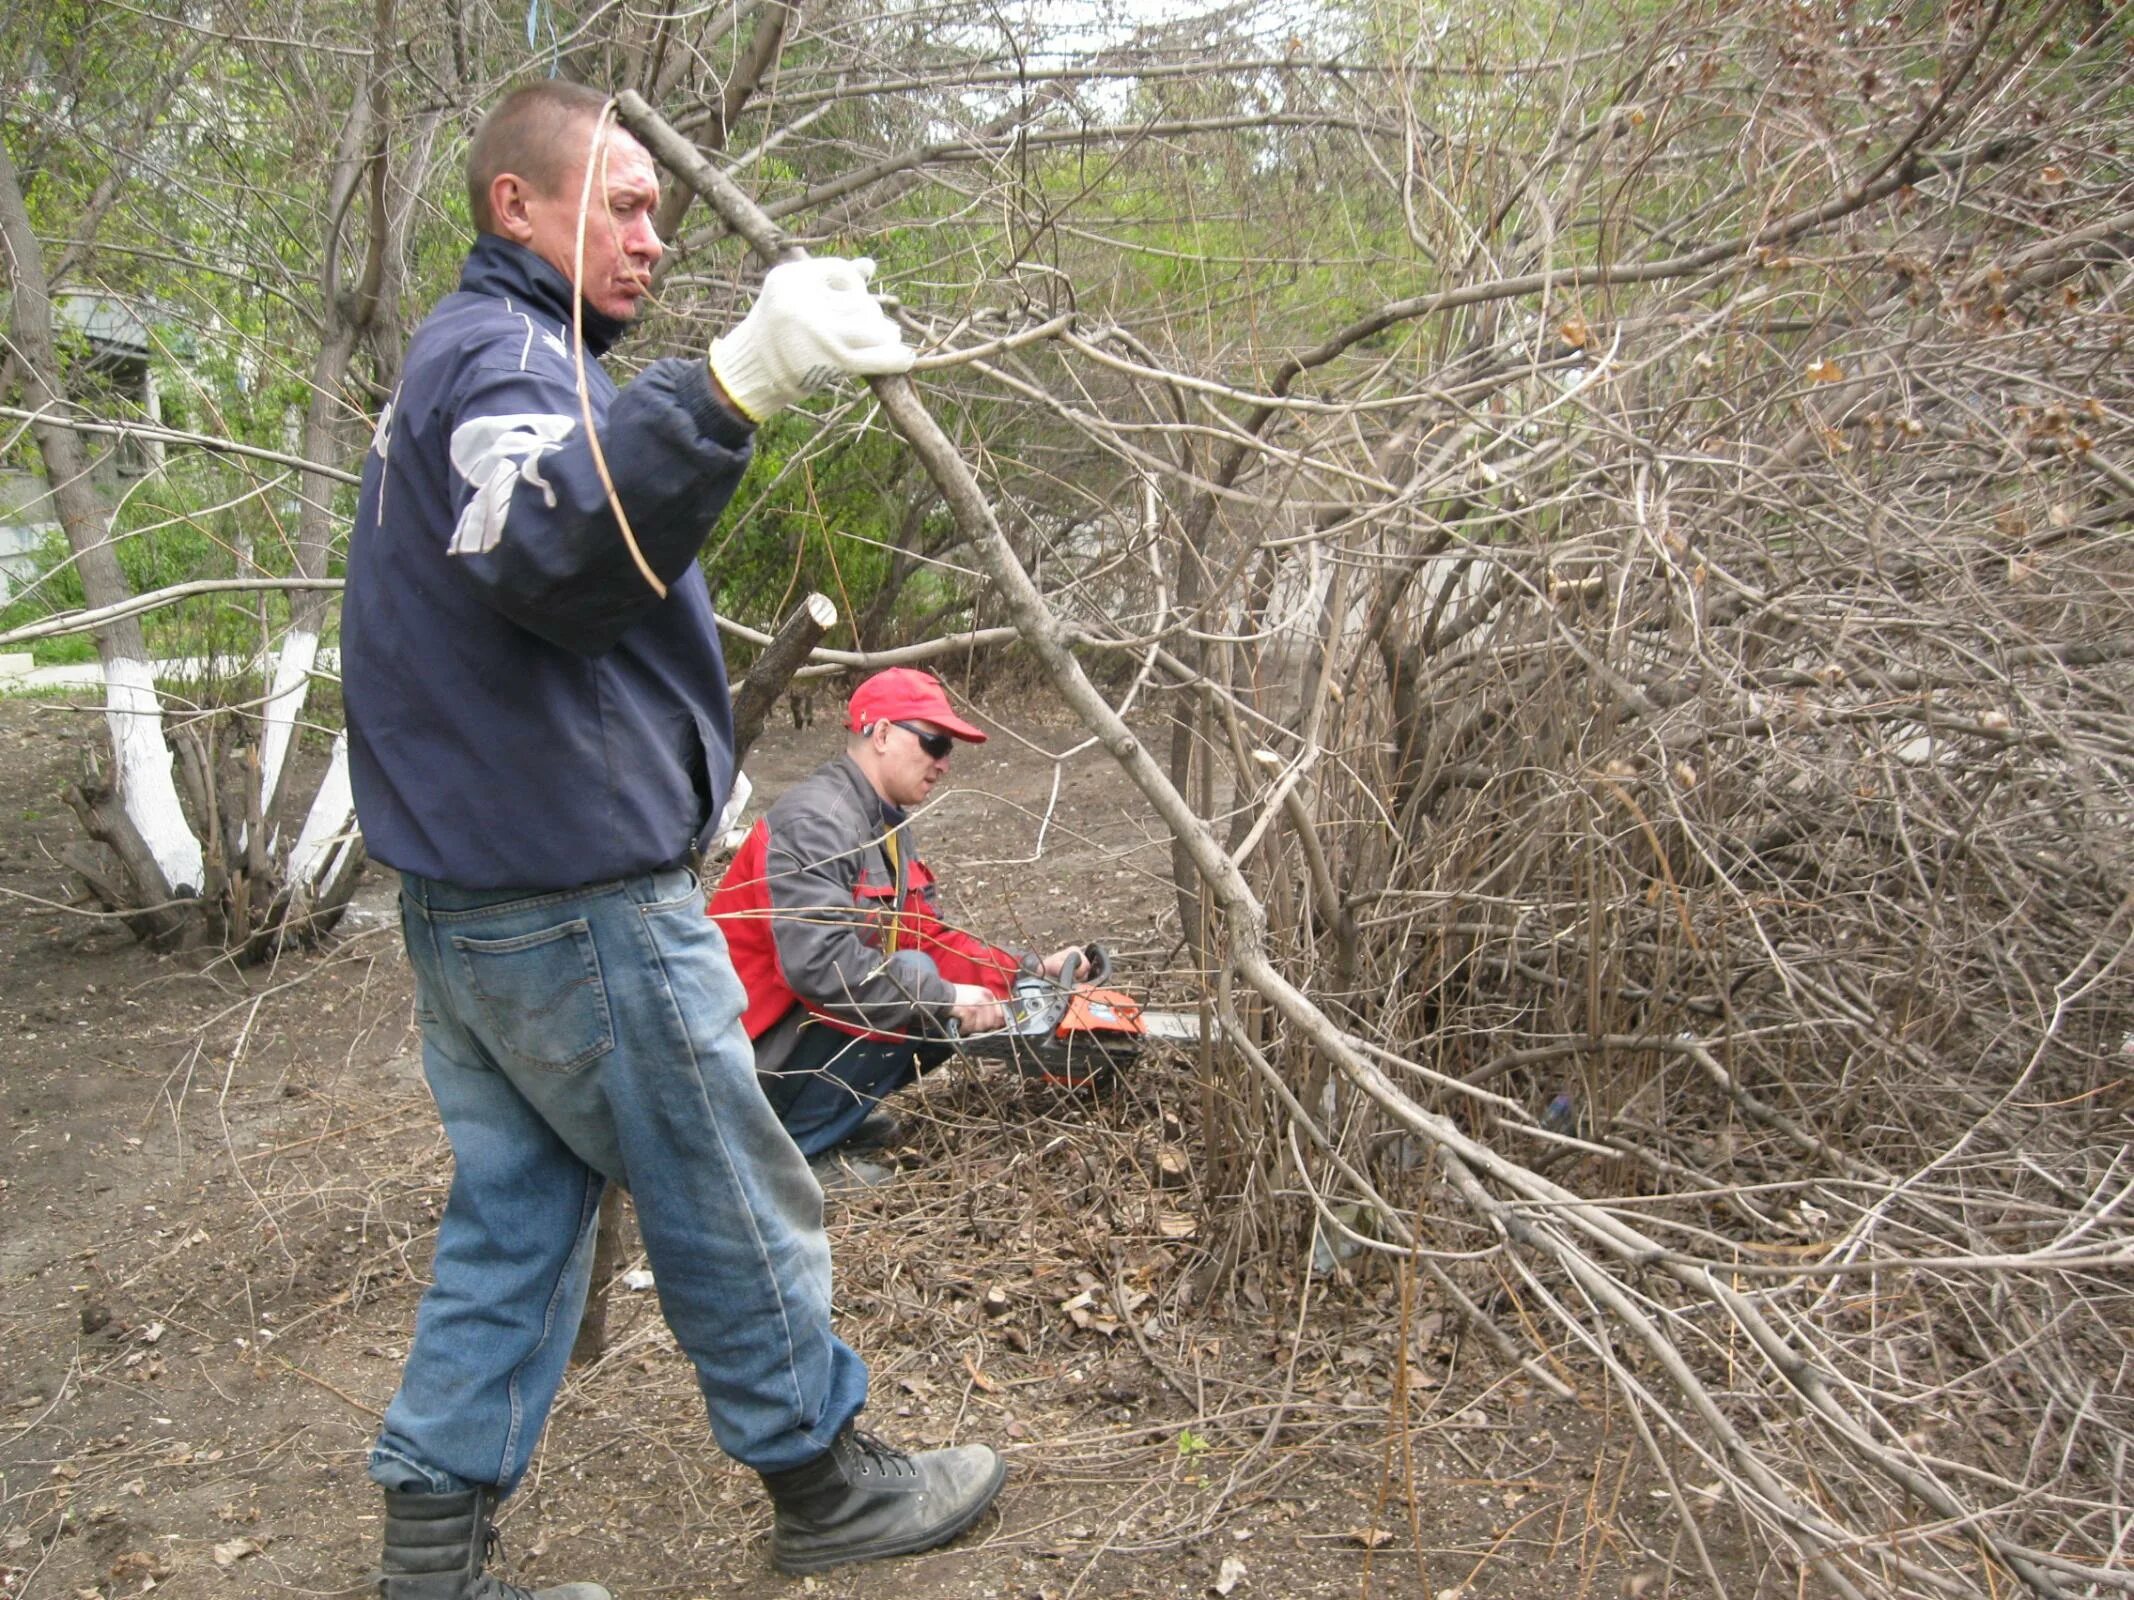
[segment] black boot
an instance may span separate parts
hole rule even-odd
[[[530,1591],[484,1573],[483,1568],[496,1536],[490,1518],[496,1504],[495,1490],[487,1487],[445,1494],[386,1493],[386,1533],[378,1590],[384,1600],[611,1600],[607,1590],[594,1584],[573,1583]]]
[[[992,1501],[1005,1479],[1006,1465],[989,1446],[971,1445],[907,1455],[848,1425],[827,1453],[799,1467],[761,1475],[775,1507],[771,1558],[780,1571],[790,1574],[808,1573],[843,1564],[918,1552],[946,1542],[967,1529]]]

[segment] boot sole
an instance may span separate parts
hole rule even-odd
[[[773,1566],[784,1575],[807,1575],[840,1566],[924,1552],[953,1540],[974,1525],[991,1506],[1006,1478],[1006,1461],[997,1459],[991,1482],[973,1505],[951,1522],[917,1533],[868,1545],[810,1556],[788,1557],[773,1547],[772,1556]]]

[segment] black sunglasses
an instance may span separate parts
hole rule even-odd
[[[951,753],[954,741],[949,734],[925,730],[911,722],[892,719],[892,725],[911,733],[917,740],[924,753],[932,760],[939,761],[947,759]]]

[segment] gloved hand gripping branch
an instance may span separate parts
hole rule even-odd
[[[749,420],[758,423],[842,375],[871,376],[908,372],[915,356],[867,285],[875,266],[870,258],[847,260],[824,257],[782,263],[767,274],[761,292],[744,321],[712,342],[709,358],[712,374]]]

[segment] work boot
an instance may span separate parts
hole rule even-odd
[[[570,1583],[532,1591],[510,1584],[482,1571],[497,1537],[490,1517],[498,1500],[494,1489],[485,1487],[444,1494],[386,1492],[386,1533],[378,1591],[383,1600],[612,1600],[607,1589],[590,1583]]]
[[[875,1188],[891,1182],[897,1176],[893,1168],[873,1161],[840,1146],[808,1158],[808,1165],[826,1195]]]
[[[886,1110],[877,1109],[866,1116],[854,1131],[843,1140],[838,1148],[855,1151],[872,1151],[888,1149],[902,1142],[906,1132],[904,1122],[893,1113]]]
[[[776,1509],[771,1543],[773,1564],[782,1572],[797,1575],[845,1564],[924,1551],[953,1539],[975,1522],[996,1495],[1006,1476],[1006,1465],[990,1447],[975,1444],[908,1455],[848,1425],[825,1454],[799,1467],[761,1475]]]

